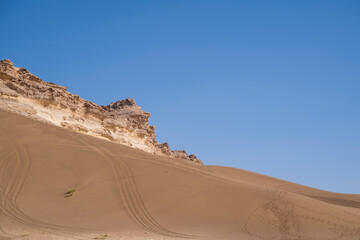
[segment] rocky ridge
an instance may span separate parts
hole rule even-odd
[[[24,68],[14,67],[10,60],[6,59],[0,61],[0,108],[6,110],[14,112],[35,119],[73,130],[79,132],[102,138],[155,154],[190,160],[199,164],[204,164],[194,154],[189,155],[183,150],[178,150],[172,151],[167,143],[158,143],[156,139],[155,127],[148,124],[150,113],[143,111],[136,103],[134,99],[127,99],[114,102],[106,106],[100,106],[92,102],[83,99],[79,96],[68,92],[66,87],[49,82],[45,82]]]

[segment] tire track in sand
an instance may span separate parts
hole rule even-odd
[[[0,129],[2,133],[13,147],[11,147],[15,152],[17,158],[6,159],[2,159],[0,163],[0,176],[2,176],[0,187],[0,212],[4,215],[15,221],[24,225],[34,227],[44,232],[72,239],[84,239],[80,237],[74,236],[74,232],[73,234],[63,232],[83,231],[89,231],[92,229],[86,229],[76,228],[47,223],[34,219],[26,214],[21,210],[17,201],[23,189],[30,170],[32,160],[28,150],[19,137],[7,129]],[[5,174],[10,173],[11,177],[5,179]],[[58,231],[64,231],[61,233]],[[5,233],[4,230],[1,231]]]
[[[312,208],[303,207],[302,205],[306,203],[305,201],[310,201],[310,199],[303,199],[302,204],[296,202],[296,194],[288,192],[284,190],[280,190],[276,188],[269,190],[265,202],[253,210],[252,212],[245,222],[245,229],[249,235],[262,239],[285,239],[304,239],[308,240],[343,239],[360,239],[360,222],[348,219],[334,215],[331,213],[337,209],[336,207],[327,209],[328,211],[317,209],[315,204]],[[332,235],[331,237],[314,236],[301,234],[300,230],[304,220],[322,224]],[[254,221],[258,220],[263,224],[274,230],[278,234],[271,237],[266,234],[259,234],[249,229],[250,221]],[[347,217],[351,216],[349,213]]]
[[[150,213],[145,204],[139,192],[137,187],[136,182],[130,169],[126,162],[122,160],[108,149],[106,149],[101,146],[100,145],[96,146],[83,139],[75,134],[72,135],[76,138],[76,140],[86,145],[93,150],[99,154],[102,158],[106,160],[110,166],[113,172],[118,190],[120,196],[125,208],[130,216],[135,222],[139,226],[144,229],[151,232],[166,236],[186,238],[203,238],[197,236],[189,235],[175,232],[167,229],[159,224],[153,217]]]

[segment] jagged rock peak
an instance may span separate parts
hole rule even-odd
[[[134,99],[126,99],[117,101],[105,106],[100,106],[90,101],[85,100],[78,96],[67,91],[67,88],[50,82],[46,82],[34,75],[24,68],[14,67],[12,62],[8,59],[0,60],[0,108],[21,114],[31,118],[46,122],[76,131],[102,138],[156,154],[170,156],[176,158],[186,159],[197,163],[202,164],[201,160],[197,159],[195,155],[189,155],[184,151],[172,151],[167,143],[158,143],[156,139],[155,127],[148,124],[150,113],[143,111],[136,103]]]
[[[111,103],[110,104],[105,107],[108,107],[110,109],[124,109],[122,108],[137,106],[135,100],[133,99],[125,99],[123,100],[119,100],[115,102]]]
[[[8,59],[4,59],[0,61],[0,63],[6,66],[6,65],[13,66],[14,65],[12,61]]]

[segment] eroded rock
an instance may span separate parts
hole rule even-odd
[[[158,143],[156,139],[155,127],[148,124],[150,113],[143,111],[136,103],[134,99],[127,99],[114,102],[106,106],[100,106],[92,102],[83,99],[79,96],[68,92],[66,87],[49,82],[45,82],[24,68],[14,67],[12,62],[8,59],[0,60],[0,108],[27,116],[32,118],[76,131],[95,136],[130,146],[151,153],[189,160],[197,163],[202,164],[201,160],[197,159],[195,155],[189,155],[184,151],[172,151],[167,143]]]

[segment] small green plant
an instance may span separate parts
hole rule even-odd
[[[95,237],[95,239],[105,239],[109,236],[106,234],[103,235]]]
[[[65,192],[64,196],[66,197],[70,197],[74,195],[72,194],[77,190],[75,188],[71,188],[66,192]]]

